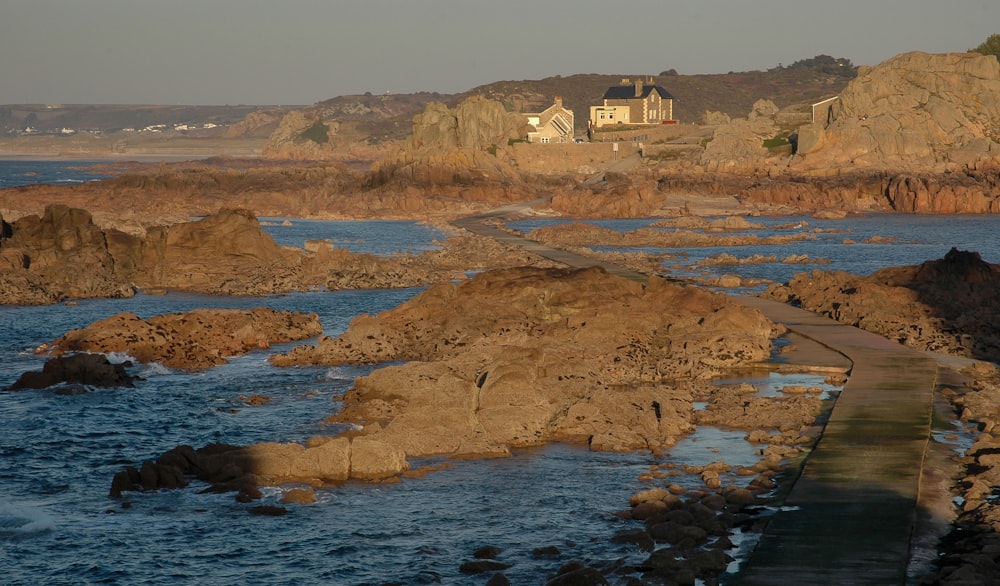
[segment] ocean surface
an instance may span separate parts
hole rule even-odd
[[[636,526],[610,514],[626,508],[630,494],[652,485],[638,477],[653,465],[666,463],[703,464],[722,459],[736,466],[755,462],[755,448],[742,440],[744,433],[706,427],[679,443],[668,455],[593,453],[579,446],[557,445],[522,451],[507,459],[457,462],[423,477],[378,485],[351,483],[317,490],[317,503],[291,506],[284,517],[254,517],[230,495],[204,495],[198,482],[183,490],[128,494],[122,501],[107,497],[113,475],[127,465],[138,465],[180,444],[288,442],[335,431],[322,421],[339,407],[335,399],[373,366],[274,368],[265,359],[296,344],[287,344],[233,359],[230,363],[196,375],[152,364],[135,367],[143,378],[133,389],[99,389],[66,397],[49,391],[0,392],[0,584],[484,584],[490,575],[464,575],[459,568],[482,546],[500,547],[499,561],[512,565],[504,572],[513,584],[542,584],[565,562],[641,561],[646,555],[629,546],[609,543],[616,532]],[[23,371],[40,369],[45,359],[31,350],[69,330],[126,310],[144,317],[205,307],[247,308],[261,306],[318,313],[328,336],[342,332],[354,316],[389,309],[419,293],[419,289],[301,293],[263,298],[239,298],[173,294],[40,307],[0,306],[0,389],[12,384]],[[727,250],[732,254],[806,254],[831,260],[819,268],[869,272],[880,267],[939,258],[953,246],[981,252],[986,260],[998,263],[997,218],[885,216],[828,222],[808,219],[810,227],[825,226],[851,231],[772,249]],[[441,235],[431,228],[414,222],[322,222],[262,217],[266,229],[282,244],[301,245],[306,239],[327,238],[358,251],[387,254],[433,249]],[[91,181],[79,163],[0,161],[0,182]],[[777,374],[750,380],[766,394],[785,384],[819,385],[818,377]],[[725,272],[759,271],[771,278],[807,268],[798,264],[724,268]],[[842,245],[845,236],[860,242],[870,235],[899,237],[897,243]],[[277,504],[287,487],[265,489],[263,504]],[[241,398],[256,393],[273,399],[269,404],[251,408]],[[560,552],[555,558],[533,556],[533,549],[553,546]],[[718,248],[681,251],[689,258],[719,254]],[[627,231],[648,222],[600,222]],[[698,479],[679,477],[671,480],[698,488]],[[413,462],[417,466],[442,463],[430,460]],[[777,218],[770,225],[790,223],[788,218]],[[540,222],[520,222],[525,230]]]
[[[664,262],[665,273],[686,276],[717,276],[721,274],[735,274],[747,279],[763,279],[781,283],[789,281],[795,274],[819,269],[867,275],[885,267],[916,264],[943,258],[951,248],[976,252],[987,262],[1000,264],[1000,216],[972,215],[937,216],[900,214],[873,214],[841,220],[821,220],[806,216],[774,216],[748,217],[747,221],[765,227],[748,231],[716,233],[722,235],[755,234],[762,237],[800,235],[806,239],[779,245],[754,245],[717,247],[657,248],[643,247],[620,249],[674,255],[675,259]],[[718,267],[696,266],[697,262],[723,253],[743,259],[756,255],[777,257],[778,262]],[[659,219],[628,219],[624,220],[593,220],[588,223],[624,232],[645,228]],[[572,221],[548,218],[513,222],[508,225],[526,233],[538,228]],[[789,264],[779,262],[790,255],[806,255],[812,262]]]

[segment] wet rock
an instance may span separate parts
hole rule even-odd
[[[503,551],[502,548],[494,546],[485,546],[478,549],[473,553],[473,557],[477,559],[495,559]]]
[[[287,491],[282,497],[281,503],[298,504],[310,504],[316,501],[316,496],[314,488],[295,488]]]
[[[10,386],[8,390],[39,389],[46,388],[65,383],[98,387],[133,387],[137,378],[128,374],[124,364],[112,364],[103,354],[77,353],[57,357],[47,360],[41,372],[26,372]]]
[[[665,512],[668,508],[667,504],[659,500],[654,501],[645,501],[638,504],[632,508],[631,514],[631,518],[640,521],[645,520]]]
[[[728,504],[732,505],[743,506],[751,504],[755,502],[756,498],[750,490],[742,487],[725,487],[722,492],[722,494]]]
[[[351,479],[370,481],[380,481],[397,477],[410,468],[399,449],[369,438],[326,437],[312,437],[305,445],[294,443],[263,443],[245,447],[215,444],[196,450],[188,446],[179,446],[160,457],[148,473],[148,479],[141,478],[133,479],[120,471],[112,482],[112,496],[119,496],[123,490],[149,490],[174,487],[158,481],[163,469],[171,470],[169,478],[176,478],[176,470],[183,477],[194,477],[212,484],[211,491],[216,492],[243,491],[249,486],[264,485],[278,485],[295,482],[318,484],[341,482]]]
[[[255,393],[248,396],[240,395],[240,400],[250,406],[262,406],[267,404],[271,402],[270,397],[263,396]]]
[[[637,528],[623,531],[617,533],[612,537],[611,542],[616,543],[633,544],[642,551],[652,551],[655,547],[653,539],[646,530]]]

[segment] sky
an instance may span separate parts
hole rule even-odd
[[[1000,31],[1000,0],[683,0],[0,0],[0,104],[35,103],[92,104],[306,105],[341,95],[366,93],[460,92],[495,81],[536,79],[585,73],[652,75],[672,69],[682,74],[761,70],[821,55],[850,59],[855,65],[874,65],[900,53],[917,50],[934,53],[967,51]]]

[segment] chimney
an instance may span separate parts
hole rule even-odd
[[[563,107],[562,96],[558,95],[557,94],[554,98],[554,104],[560,108],[562,108]]]
[[[635,85],[635,97],[641,97],[643,92],[643,81],[641,76],[636,78]]]

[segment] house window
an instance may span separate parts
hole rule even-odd
[[[539,141],[543,144],[548,144],[549,142],[549,137],[541,137]]]
[[[602,112],[600,115],[600,119],[605,119],[605,113]]]

